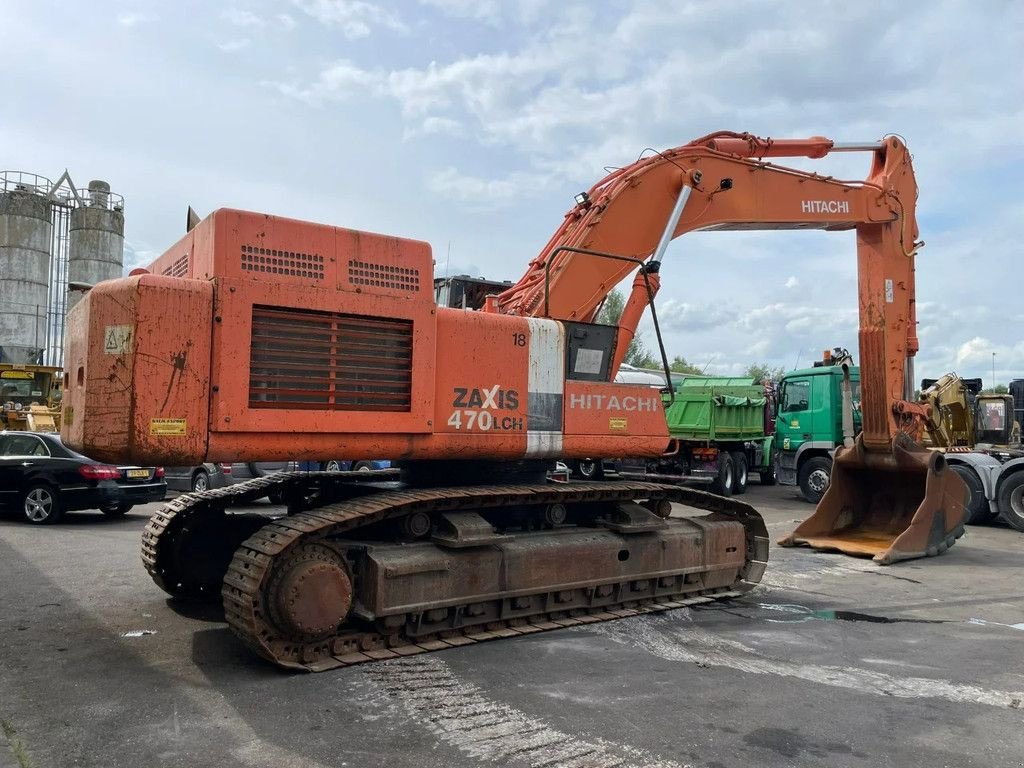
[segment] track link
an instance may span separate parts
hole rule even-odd
[[[762,519],[750,505],[688,488],[641,482],[576,482],[568,484],[504,485],[374,491],[364,496],[311,507],[282,519],[263,518],[262,525],[235,549],[221,587],[226,620],[236,635],[259,655],[287,669],[318,671],[448,648],[493,639],[624,617],[739,596],[759,583],[768,559],[768,535]],[[711,512],[713,517],[741,522],[745,531],[746,551],[740,578],[726,588],[701,589],[699,584],[689,584],[679,593],[567,611],[549,611],[512,619],[465,626],[410,638],[399,628],[356,622],[330,637],[313,640],[284,636],[265,605],[264,593],[276,567],[290,558],[309,557],[310,548],[320,547],[329,554],[331,542],[360,527],[413,514],[495,509],[507,506],[589,502],[608,503],[664,499]],[[191,594],[184,574],[177,574],[167,561],[173,539],[203,518],[233,518],[226,510],[268,494],[329,476],[330,482],[359,484],[397,478],[395,470],[374,472],[326,473],[283,473],[208,492],[179,497],[154,516],[143,537],[143,561],[154,580],[168,592],[209,598],[215,586],[211,582],[197,595]]]

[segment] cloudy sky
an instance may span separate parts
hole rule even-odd
[[[560,223],[575,194],[649,147],[670,148],[720,128],[780,137],[828,136],[838,141],[874,140],[890,132],[905,137],[914,155],[920,188],[918,216],[925,247],[918,256],[919,376],[947,371],[990,379],[994,351],[998,381],[1024,376],[1021,225],[1024,215],[1024,4],[1015,2],[699,2],[613,2],[561,0],[292,0],[288,2],[63,2],[0,0],[4,45],[0,169],[28,170],[55,178],[67,167],[79,184],[102,177],[126,198],[127,267],[147,263],[182,234],[187,204],[204,213],[225,205],[426,240],[432,244],[439,270],[515,280]],[[791,368],[835,344],[856,348],[855,242],[851,233],[693,233],[674,242],[665,260],[659,306],[669,350],[718,373],[736,373],[753,361]],[[866,175],[869,157],[843,154],[816,167],[848,179]]]

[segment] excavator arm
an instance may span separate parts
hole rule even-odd
[[[581,196],[560,227],[518,282],[498,296],[491,308],[499,313],[592,322],[609,292],[643,260],[620,323],[620,353],[632,337],[649,298],[648,287],[657,291],[661,261],[669,242],[687,232],[702,230],[857,230],[862,369],[871,386],[865,385],[865,440],[874,448],[886,450],[897,431],[920,439],[925,409],[911,399],[912,359],[917,351],[914,258],[918,231],[915,216],[917,189],[909,153],[901,141],[893,136],[879,143],[841,144],[819,137],[802,140],[774,140],[723,131],[645,158],[613,172]],[[820,158],[840,151],[871,152],[872,170],[864,181],[849,181],[772,164],[765,158],[788,157]],[[632,261],[603,258],[594,253],[614,254]]]
[[[892,136],[876,143],[840,144],[818,136],[803,140],[774,140],[723,131],[648,157],[615,171],[579,197],[556,233],[530,265],[523,277],[488,306],[499,313],[592,322],[609,292],[640,263],[620,324],[609,376],[614,377],[644,311],[658,287],[661,262],[670,240],[694,230],[805,229],[856,230],[857,243],[863,430],[852,448],[839,449],[832,485],[814,516],[781,542],[874,557],[882,563],[944,551],[962,531],[965,488],[941,457],[919,447],[930,409],[913,398],[913,360],[920,346],[916,333],[915,260],[918,232],[915,214],[917,188],[909,152],[902,141]],[[768,158],[801,157],[816,159],[841,151],[869,152],[873,161],[865,180],[849,181],[772,164]]]

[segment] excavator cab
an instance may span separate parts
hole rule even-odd
[[[975,412],[976,418],[975,428],[976,434],[976,443],[1000,446],[1006,446],[1019,442],[1019,426],[1014,419],[1014,407],[1013,396],[1008,395],[979,395],[976,404]]]

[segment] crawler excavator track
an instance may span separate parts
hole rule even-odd
[[[286,669],[318,671],[581,624],[597,622],[741,595],[759,583],[767,562],[768,540],[762,517],[748,504],[686,488],[642,482],[595,482],[464,486],[455,488],[402,488],[396,472],[286,473],[175,499],[154,516],[144,531],[142,557],[150,576],[170,595],[206,600],[221,594],[228,626],[256,653]],[[275,518],[231,511],[275,491],[288,501],[290,515]],[[669,518],[672,502],[711,513],[701,517]]]

